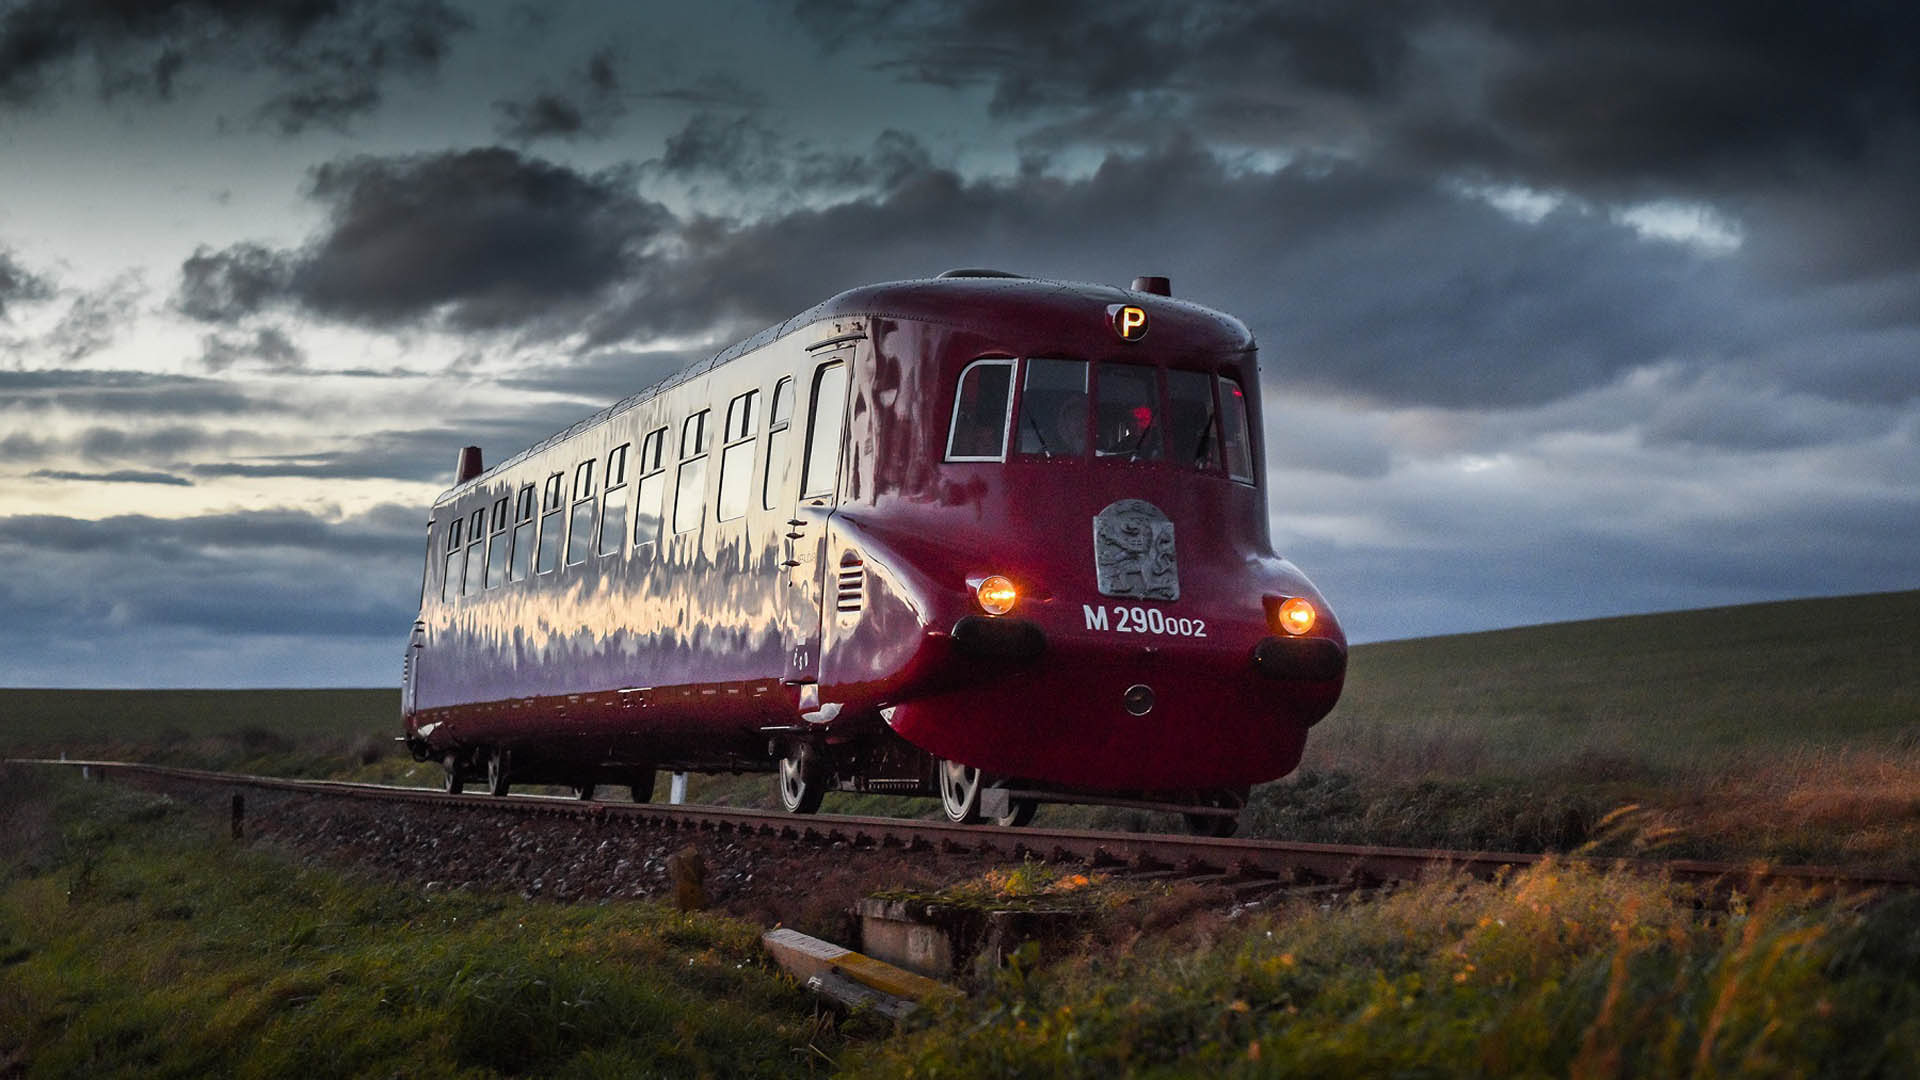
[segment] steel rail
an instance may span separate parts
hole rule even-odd
[[[144,776],[207,785],[598,820],[626,820],[649,827],[776,837],[811,843],[839,842],[994,857],[1080,863],[1093,868],[1241,880],[1270,880],[1287,884],[1346,883],[1367,885],[1409,880],[1440,869],[1485,878],[1549,862],[1625,871],[1729,889],[1756,890],[1775,883],[1854,889],[1920,889],[1920,877],[1895,871],[1747,862],[1642,859],[1511,852],[1475,852],[1069,829],[1021,828],[835,814],[795,815],[772,811],[696,805],[609,803],[539,795],[452,795],[436,789],[343,781],[263,777],[148,764],[107,761],[12,759],[7,764],[67,766],[106,776]]]

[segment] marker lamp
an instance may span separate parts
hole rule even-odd
[[[991,615],[1003,615],[1012,610],[1018,598],[1018,593],[1013,583],[1006,577],[999,575],[990,575],[979,582],[976,588],[976,595],[981,608]]]
[[[1295,597],[1286,600],[1278,607],[1273,620],[1278,629],[1291,636],[1301,636],[1311,631],[1317,620],[1317,614],[1311,602],[1303,598]]]

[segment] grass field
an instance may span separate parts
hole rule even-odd
[[[127,1078],[576,1075],[741,1077],[806,1075],[863,1028],[822,1024],[808,995],[771,967],[758,943],[759,928],[709,914],[682,915],[655,903],[565,905],[377,882],[303,863],[271,849],[232,844],[212,822],[158,795],[13,767],[0,784],[0,824],[10,841],[0,853],[0,1076]]]
[[[896,1076],[1701,1076],[1910,1077],[1920,1064],[1920,899],[1863,902],[1782,891],[1721,909],[1661,881],[1550,863],[1494,883],[1441,877],[1367,899],[1292,898],[1236,918],[1202,902],[1195,886],[1108,883],[1041,867],[994,873],[958,888],[1000,895],[1025,878],[1035,900],[1064,885],[1121,889],[1088,905],[1110,913],[1044,966],[1026,949],[976,992],[922,1014],[899,1033],[873,1016],[829,1021],[757,949],[757,927],[646,903],[565,905],[375,881],[227,839],[219,825],[159,796],[16,767],[0,774],[0,986],[0,1076],[97,1077]]]
[[[1300,772],[1256,791],[1243,825],[1249,833],[1312,840],[1516,850],[1572,850],[1896,865],[1920,870],[1920,590],[1622,618],[1361,646],[1353,650],[1346,694],[1335,713],[1313,730]],[[118,691],[0,690],[0,753],[116,757],[289,774],[435,783],[438,771],[395,754],[399,695],[389,690]],[[768,807],[774,800],[770,777],[692,777],[692,799]],[[1078,807],[1048,807],[1039,823],[1124,828],[1179,828],[1173,817]],[[829,795],[829,812],[920,814],[934,812],[928,800]]]

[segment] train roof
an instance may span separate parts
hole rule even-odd
[[[1183,343],[1182,352],[1233,353],[1254,349],[1253,335],[1239,318],[1188,301],[1106,285],[1024,277],[993,271],[952,271],[939,277],[870,284],[842,292],[604,408],[443,492],[434,502],[436,507],[467,489],[488,480],[552,446],[604,422],[672,388],[811,325],[838,318],[868,317],[939,324],[987,333],[1018,335],[1023,327],[1052,328],[1088,320],[1089,309],[1105,314],[1106,305],[1124,303],[1144,307],[1152,319],[1157,342],[1172,338]]]

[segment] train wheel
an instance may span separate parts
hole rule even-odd
[[[505,796],[509,793],[511,781],[510,774],[510,751],[496,748],[489,754],[487,762],[487,780],[489,793],[494,796]]]
[[[655,790],[656,770],[647,770],[644,774],[644,779],[634,782],[630,788],[630,796],[633,802],[642,804],[650,802]]]
[[[816,755],[804,744],[796,744],[780,759],[778,771],[778,787],[782,807],[787,813],[810,814],[817,812],[822,802],[826,786],[826,777]]]
[[[1010,799],[1008,813],[994,818],[994,824],[1006,828],[1023,827],[1031,823],[1037,813],[1038,802],[1031,799]]]
[[[1218,815],[1192,814],[1184,815],[1189,832],[1194,835],[1226,838],[1235,835],[1239,827],[1238,813],[1246,804],[1250,789],[1239,788],[1220,791],[1203,800],[1204,803],[1232,810],[1233,814],[1224,816]]]
[[[445,773],[443,789],[447,794],[461,794],[464,789],[464,777],[461,766],[460,756],[454,752],[449,752],[443,757],[442,762]]]
[[[961,824],[978,823],[981,819],[979,807],[981,784],[981,775],[978,769],[941,758],[937,766],[936,779],[945,816],[949,822]]]
[[[1185,816],[1189,834],[1206,837],[1231,837],[1238,831],[1238,816],[1221,816],[1190,814]]]
[[[597,789],[597,784],[590,782],[574,785],[574,793],[576,798],[582,801],[590,801],[594,799]]]

